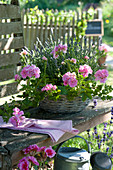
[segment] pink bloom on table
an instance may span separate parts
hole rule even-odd
[[[27,157],[28,161],[30,161],[34,164],[38,166],[39,166],[39,164],[35,157],[33,156],[29,156]]]
[[[44,56],[41,58],[46,61],[47,61],[47,58]]]
[[[99,50],[101,51],[105,51],[106,52],[110,51],[110,49],[108,45],[104,44],[103,44],[99,46]]]
[[[12,110],[16,113],[14,114],[18,114],[19,111],[20,113],[20,109],[16,107]]]
[[[27,55],[29,53],[25,50],[21,50],[23,51],[19,54],[22,55]]]
[[[20,80],[20,76],[17,74],[14,76],[15,80],[15,81]]]
[[[19,108],[15,107],[13,110],[13,112],[14,110],[13,115],[16,115],[20,116],[24,115],[24,112],[22,110],[21,112]]]
[[[19,116],[21,116],[25,114],[23,113],[25,112],[21,111],[19,112]]]
[[[94,76],[97,78],[94,80],[98,81],[98,79],[101,83],[105,83],[109,74],[108,75],[108,70],[104,69],[100,70],[98,70],[95,74]]]
[[[72,58],[69,60],[74,63],[75,65],[76,63],[76,59]]]
[[[25,116],[21,116],[25,114],[24,113],[23,111],[20,111],[20,109],[16,107],[12,110],[15,111],[13,113],[14,117],[13,115],[9,120],[9,123],[13,124],[15,127],[19,126],[23,124],[25,119]]]
[[[29,162],[25,156],[24,158],[23,158],[19,161],[18,168],[21,170],[29,170]]]
[[[19,117],[17,114],[16,116],[12,116],[9,120],[9,123],[13,124],[15,127],[22,125],[25,119],[25,116],[23,116]]]
[[[89,57],[87,56],[83,57],[86,59],[89,59]]]
[[[80,73],[84,76],[82,77],[88,77],[89,74],[92,74],[93,71],[90,66],[85,64],[86,65],[80,65],[79,72]]]
[[[45,149],[45,151],[46,155],[50,158],[54,157],[56,153],[52,148],[51,146]]]

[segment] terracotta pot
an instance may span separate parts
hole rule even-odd
[[[102,57],[98,59],[98,62],[99,66],[102,66],[106,61],[107,56],[103,57]]]

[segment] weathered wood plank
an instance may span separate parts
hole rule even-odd
[[[111,116],[111,113],[104,113],[106,114],[102,114],[91,119],[85,122],[81,123],[79,125],[73,126],[80,131],[78,132],[80,133],[93,127],[108,120],[110,120]],[[59,142],[53,143],[50,138],[48,138],[40,142],[37,142],[37,144],[39,147],[44,146],[51,146],[49,145],[53,146],[62,142],[74,136],[74,135],[69,133],[65,133],[58,141]],[[12,156],[12,161],[13,165],[17,164],[19,160],[20,158],[21,160],[22,154],[21,152],[14,152]]]
[[[9,37],[11,38],[0,39],[0,50],[5,50],[16,49],[20,49],[24,46],[24,42],[23,37]]]
[[[13,19],[20,18],[21,17],[20,8],[21,7],[13,5],[5,4],[0,4],[0,19]]]
[[[11,79],[13,79],[16,73],[17,72],[13,69],[15,68],[8,68],[4,69],[0,69],[0,81],[5,81]]]
[[[7,148],[9,152],[10,151],[11,156],[13,153],[14,152],[20,151],[20,150],[25,148],[32,144],[40,143],[41,142],[47,139],[48,137],[49,139],[49,136],[45,134],[34,134],[36,133],[32,134],[31,132],[31,134],[23,138],[15,140],[11,142],[6,144],[5,146],[6,150]]]
[[[7,84],[9,85],[0,86],[0,97],[4,97],[10,95],[12,95],[18,92],[17,89],[17,83],[15,82],[16,83]]]
[[[11,22],[7,23],[9,22],[4,23],[0,23],[0,35],[3,35],[15,33],[22,33],[23,31],[22,24],[21,26],[21,21],[17,21],[15,22]]]
[[[19,63],[20,59],[20,52],[16,52],[14,53],[0,54],[0,66],[3,66],[15,64]]]

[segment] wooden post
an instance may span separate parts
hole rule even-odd
[[[8,152],[4,147],[0,146],[1,161],[0,159],[1,162],[1,165],[0,170],[12,170],[12,162],[11,157],[12,156],[8,155]]]

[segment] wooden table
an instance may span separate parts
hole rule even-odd
[[[27,147],[32,144],[36,144],[40,147],[41,146],[52,146],[62,142],[63,141],[70,138],[70,137],[75,136],[68,133],[66,133],[60,138],[58,142],[54,143],[53,143],[48,135],[32,133],[31,132],[19,131],[12,130],[6,129],[0,129],[0,144],[1,164],[2,167],[1,170],[11,170],[13,165],[17,164],[19,159],[21,159],[22,154],[21,151],[22,149]],[[67,120],[65,119],[72,120],[73,122],[73,127],[78,129],[80,132],[80,133],[97,125],[103,122],[111,119],[111,108],[113,105],[113,100],[109,101],[101,101],[99,100],[96,108],[93,108],[93,102],[90,103],[86,108],[86,109],[81,112],[74,114],[55,114],[44,112],[43,112],[38,109],[36,114],[32,113],[32,117],[34,117],[38,119],[48,119]]]

